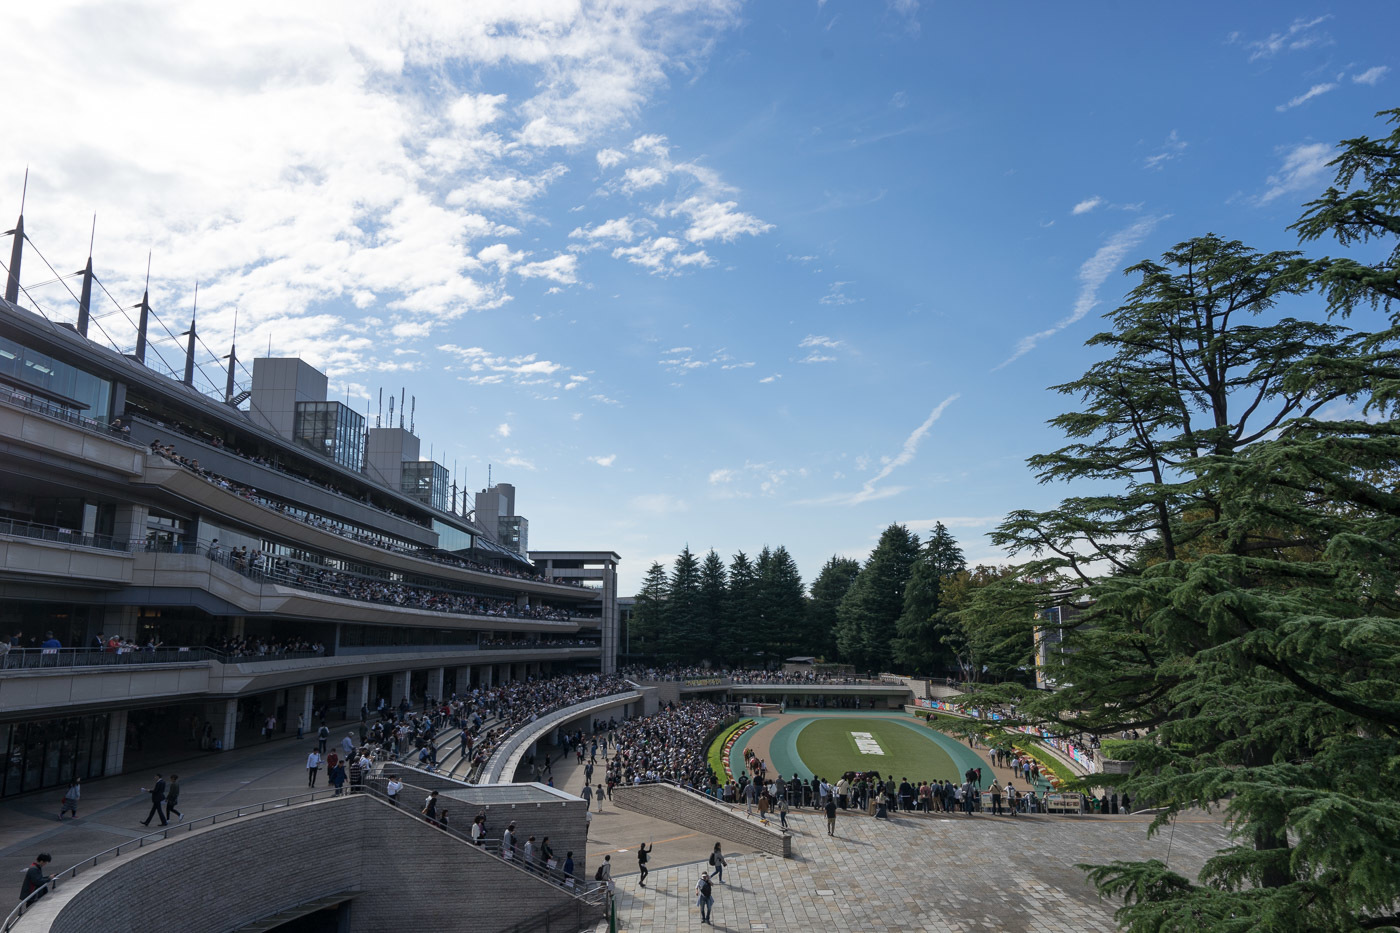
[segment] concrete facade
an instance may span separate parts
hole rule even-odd
[[[620,786],[614,789],[612,801],[617,807],[661,819],[710,835],[748,846],[758,851],[785,857],[791,856],[791,837],[772,825],[765,826],[755,817],[746,817],[741,809],[715,801],[708,797],[667,784],[656,783],[631,786]]]

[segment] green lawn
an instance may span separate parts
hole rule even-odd
[[[796,750],[803,763],[817,775],[835,781],[845,771],[878,771],[884,775],[893,774],[896,780],[907,777],[912,781],[945,779],[959,780],[960,776],[952,758],[929,738],[912,729],[888,720],[840,717],[811,721],[799,734],[796,741]],[[883,754],[864,753],[858,748],[853,732],[869,733]]]

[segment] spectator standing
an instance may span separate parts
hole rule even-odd
[[[703,872],[696,886],[697,904],[701,909],[701,924],[712,925],[713,889],[708,872]]]
[[[649,849],[647,844],[641,844],[637,851],[637,857],[640,876],[640,886],[646,887],[646,879],[649,873],[647,865],[650,853],[654,850],[654,843]]]
[[[825,811],[827,820],[828,836],[834,836],[837,808],[836,802],[832,797],[828,796],[825,807]]]

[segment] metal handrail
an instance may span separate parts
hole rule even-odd
[[[64,544],[118,551],[128,551],[129,543],[125,540],[118,540],[109,535],[95,534],[88,534],[78,530],[9,519],[0,519],[0,535],[8,535],[56,542]]]
[[[567,875],[560,869],[550,869],[538,864],[532,866],[523,860],[520,846],[512,846],[512,858],[505,858],[502,853],[502,843],[500,839],[473,841],[470,834],[449,823],[427,818],[413,806],[406,807],[387,795],[387,779],[381,776],[368,777],[360,786],[360,790],[387,801],[412,818],[441,830],[497,859],[503,864],[554,886],[570,896],[591,904],[600,902],[606,889],[601,888],[589,889],[585,879]],[[403,783],[395,798],[402,799],[406,790],[425,797],[430,794],[431,789]],[[573,889],[567,885],[570,879],[577,885]]]
[[[107,435],[111,438],[139,447],[124,431],[100,420],[83,416],[72,409],[23,391],[4,383],[0,383],[0,399],[8,404],[34,412],[43,416],[68,423],[84,429]]]
[[[82,871],[95,866],[103,860],[120,856],[124,850],[143,848],[146,844],[169,839],[172,835],[202,827],[282,808],[301,805],[337,795],[337,791],[327,790],[293,795],[261,803],[242,806],[167,826],[157,831],[145,834],[91,856],[52,876],[50,880],[26,897],[10,912],[0,930],[8,933],[18,921],[42,896],[58,888],[58,882],[65,878],[74,878]]]

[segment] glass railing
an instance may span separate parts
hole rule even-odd
[[[114,428],[106,422],[79,414],[75,410],[7,384],[0,383],[0,401],[54,419],[131,443],[128,434],[119,428]]]
[[[81,667],[104,667],[210,661],[217,661],[227,664],[323,657],[323,651],[270,651],[266,654],[229,652],[207,647],[189,646],[163,646],[152,648],[139,647],[103,648],[10,648],[7,654],[0,655],[0,671],[49,669]]]

